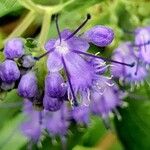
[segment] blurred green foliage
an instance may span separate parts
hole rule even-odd
[[[60,11],[59,10],[60,16],[59,22],[60,24],[61,30],[65,28],[69,28],[73,30],[80,24],[88,12],[92,15],[92,19],[81,32],[81,33],[92,26],[98,24],[106,25],[112,27],[115,32],[115,40],[109,47],[104,50],[104,55],[110,56],[114,48],[118,46],[119,43],[126,40],[133,40],[133,36],[127,34],[122,30],[127,30],[131,31],[140,26],[145,26],[150,25],[150,4],[149,0],[78,0],[74,0]],[[150,115],[150,88],[146,82],[144,85],[130,93],[126,100],[130,106],[119,110],[122,117],[122,121],[118,121],[115,117],[115,125],[120,139],[123,144],[123,148],[119,141],[113,144],[112,143],[110,150],[119,150],[123,149],[132,150],[150,150],[150,123],[149,119]],[[27,149],[28,143],[27,139],[19,132],[19,126],[21,122],[26,118],[21,114],[22,104],[22,99],[18,97],[15,90],[7,93],[7,95],[1,93],[1,98],[5,98],[0,102],[0,150],[23,150]],[[80,127],[77,128],[75,125],[72,125],[68,136],[67,148],[75,150],[99,150],[99,148],[95,146],[100,142],[107,133],[107,132],[103,125],[102,121],[98,118],[92,116],[91,123],[88,128]],[[27,11],[22,4],[15,0],[0,0],[0,19],[7,19],[7,16],[15,15],[21,17],[25,15]],[[42,147],[40,143],[37,147],[36,144],[33,149],[53,150],[57,149],[60,150],[61,146],[59,137],[58,140],[59,142],[52,143],[50,137],[46,137],[42,142]],[[57,6],[58,4],[62,4],[70,0],[33,0],[35,4],[47,6]],[[55,24],[52,19],[49,32],[48,33],[48,37],[56,37],[57,35]],[[44,70],[39,70],[38,75],[40,85],[42,86],[44,79],[44,75],[46,74],[46,70],[42,69]],[[7,38],[7,34],[3,32],[3,28],[0,27],[0,43],[2,46],[4,37]],[[31,28],[30,33],[35,26],[39,27],[41,25],[41,21],[40,17],[36,17],[35,24]],[[37,65],[41,66],[45,65],[44,60]],[[96,52],[96,48],[91,47],[92,52]],[[34,36],[31,32],[30,36]],[[37,34],[34,38],[38,38]],[[0,56],[2,59],[2,52]],[[41,14],[41,18],[43,17]]]

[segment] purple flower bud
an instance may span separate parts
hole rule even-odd
[[[4,53],[5,57],[10,59],[19,58],[24,54],[24,49],[23,42],[21,38],[15,38],[11,39],[8,41],[7,42],[5,45],[4,49]]]
[[[30,68],[34,66],[35,62],[35,59],[31,56],[33,55],[25,55],[21,57],[19,61],[21,62],[19,63],[23,66],[22,67],[26,68]]]
[[[46,95],[45,94],[43,101],[44,109],[51,111],[56,111],[60,109],[62,105],[63,101],[61,99],[57,98],[53,98]]]
[[[74,120],[80,124],[88,124],[89,122],[89,108],[90,107],[86,106],[83,105],[83,106],[74,107],[73,111],[72,109],[72,116]]]
[[[34,72],[28,72],[27,74],[23,75],[18,86],[18,91],[19,95],[25,98],[31,98],[35,96],[37,91],[37,79]]]
[[[150,56],[150,50],[149,52],[150,47],[150,43],[149,45],[150,41],[150,30],[149,30],[146,28],[138,28],[137,30],[136,28],[135,41],[135,45],[142,45],[138,47],[139,51],[139,58],[140,56],[145,63],[149,63],[150,65],[150,58],[149,60]]]
[[[16,63],[14,62],[16,61],[10,60],[5,60],[0,66],[0,76],[1,80],[7,83],[10,83],[17,80],[17,78],[18,80],[20,76],[20,72]]]
[[[52,72],[54,73],[49,73],[46,78],[45,81],[45,90],[47,95],[51,97],[56,98],[63,97],[65,95],[66,91],[66,89],[67,89],[65,84],[63,78],[59,72]]]
[[[86,40],[98,46],[103,47],[107,46],[111,43],[114,38],[114,34],[113,30],[107,27],[99,25],[98,25],[96,26],[95,26],[86,32],[85,33],[83,36]]]

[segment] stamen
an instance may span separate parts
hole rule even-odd
[[[125,63],[114,60],[106,58],[100,56],[96,56],[92,54],[87,53],[75,50],[76,51],[72,51],[75,53],[82,54],[90,57],[94,57],[95,58],[104,60],[104,61],[116,63],[122,65],[129,66],[130,67],[134,67],[135,63],[136,62],[134,62],[130,64]]]
[[[74,32],[65,39],[66,40],[70,39],[71,38],[84,26],[88,21],[91,17],[91,15],[89,14],[87,14],[87,18],[86,19]]]
[[[73,88],[71,82],[69,73],[64,59],[62,56],[62,64],[63,62],[64,69],[66,73],[66,75],[68,79],[68,81],[70,88],[73,98],[74,102],[74,106],[78,106],[78,102],[77,102]]]
[[[56,26],[59,37],[59,38],[61,44],[61,36],[59,27],[58,20],[58,14],[56,14]]]
[[[53,47],[52,49],[41,55],[37,57],[32,57],[37,61],[38,61],[42,58],[47,55],[51,52],[55,50],[54,49]]]

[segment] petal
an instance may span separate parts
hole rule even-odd
[[[46,113],[48,114],[45,117],[45,125],[48,132],[53,136],[59,135],[62,136],[60,135],[65,135],[67,132],[67,130],[69,126],[68,116],[67,117],[66,114],[68,115],[69,111],[68,111],[67,107],[65,110],[64,105],[62,105],[61,109],[55,112]]]
[[[75,36],[73,37],[67,41],[68,44],[71,50],[75,50],[82,51],[84,52],[88,50],[90,46],[86,40],[82,38],[76,37]]]
[[[124,75],[125,67],[122,65],[112,63],[111,70],[112,75],[115,77],[123,77]],[[124,62],[123,58],[122,58],[121,54],[117,53],[113,55],[112,59],[115,60],[116,60],[120,62]]]
[[[72,116],[76,122],[78,122],[80,124],[88,124],[89,122],[89,107],[85,106],[77,106],[79,107],[75,107],[72,111]]]
[[[57,53],[53,52],[50,54],[49,55],[47,61],[47,66],[49,71],[54,72],[61,70],[63,67],[63,65],[60,57]]]
[[[73,33],[68,29],[66,29],[62,31],[61,34],[61,38],[64,39],[65,39]]]
[[[55,43],[57,40],[55,39],[49,39],[51,40],[47,41],[44,47],[47,51],[51,50],[53,47],[54,49]]]
[[[45,94],[43,101],[44,109],[48,110],[49,111],[56,111],[60,109],[63,103],[63,101],[57,98],[53,98],[46,95]]]
[[[88,87],[92,85],[93,77],[94,79],[95,75],[94,68],[85,60],[79,55],[74,53],[70,53],[66,55],[65,58],[66,65],[70,75],[70,80],[71,78],[72,85],[74,88],[75,89],[79,89],[79,88],[83,89],[87,89]]]
[[[140,28],[139,30],[138,28],[136,33],[135,40],[135,44],[140,45],[146,43],[148,43],[150,40],[150,31],[146,28]],[[150,44],[146,44],[144,45],[139,47],[140,55],[143,59],[144,62],[149,63],[150,63],[150,58],[149,60],[150,56],[150,50],[149,52],[150,47]]]

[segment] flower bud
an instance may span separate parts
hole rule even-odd
[[[10,59],[19,58],[24,54],[24,49],[23,42],[21,38],[15,38],[8,40],[6,44],[5,43],[4,52],[5,57]]]
[[[19,60],[19,61],[22,67],[26,68],[30,68],[34,66],[35,62],[35,59],[31,56],[33,55],[26,55],[22,56]]]
[[[34,72],[28,72],[27,74],[23,75],[18,86],[18,91],[19,95],[25,98],[31,98],[35,96],[37,91],[37,79]]]
[[[17,80],[17,78],[18,80],[20,76],[20,72],[16,63],[14,62],[16,61],[10,60],[5,60],[0,66],[0,77],[3,82],[10,83]]]
[[[55,73],[49,73],[46,78],[45,81],[45,90],[47,95],[51,97],[56,98],[63,97],[65,95],[66,91],[66,86],[64,82],[63,77],[57,72],[53,72]]]
[[[51,111],[56,111],[60,109],[63,102],[63,101],[57,98],[53,98],[46,95],[45,94],[43,101],[44,109]]]
[[[96,26],[95,26],[86,32],[85,33],[83,36],[86,40],[94,44],[95,45],[102,47],[108,46],[112,41],[114,38],[114,34],[113,30],[107,27],[98,25]]]

